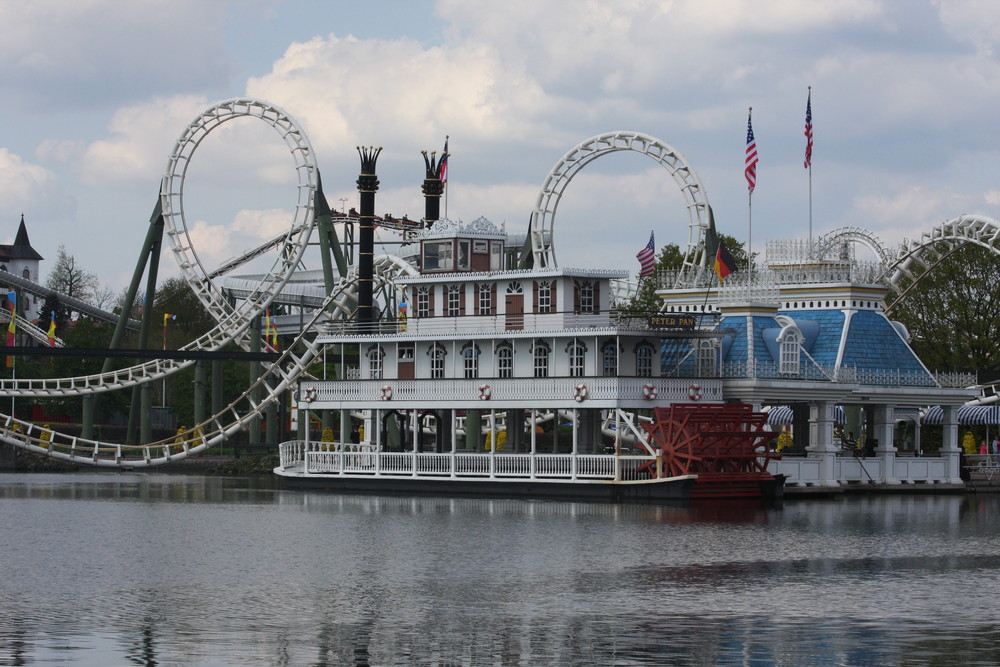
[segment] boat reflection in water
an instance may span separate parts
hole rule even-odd
[[[1000,663],[994,602],[1000,589],[1000,498],[951,496],[879,496],[787,501],[778,506],[713,501],[666,506],[503,499],[355,495],[281,490],[274,480],[145,474],[82,473],[61,475],[0,475],[0,495],[6,572],[0,587],[0,664],[146,664],[285,665],[524,664],[944,664],[961,655],[964,664]]]

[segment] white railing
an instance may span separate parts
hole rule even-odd
[[[513,378],[380,380],[330,381],[301,382],[300,396],[308,389],[315,389],[315,402],[348,402],[381,401],[388,410],[400,402],[415,401],[451,402],[474,401],[487,411],[493,402],[514,401],[532,403],[562,399],[580,407],[588,407],[588,402],[601,400],[622,401],[644,401],[655,393],[658,402],[689,402],[694,391],[704,403],[722,401],[722,381],[717,379],[693,379],[698,390],[692,390],[692,379],[663,378],[605,377],[582,377],[534,378],[529,382]]]
[[[280,466],[283,470],[302,465],[306,475],[375,476],[404,476],[431,478],[529,479],[536,480],[604,480],[631,481],[650,478],[649,465],[655,466],[656,457],[644,455],[549,454],[378,452],[370,445],[347,445],[343,447],[337,443],[290,441],[279,445]]]

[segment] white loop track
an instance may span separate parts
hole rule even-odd
[[[634,151],[651,157],[669,172],[684,198],[689,217],[689,238],[684,260],[685,269],[692,269],[705,265],[705,258],[698,255],[704,249],[704,233],[708,225],[708,200],[697,174],[680,153],[667,144],[649,135],[632,131],[614,131],[592,137],[582,142],[565,154],[550,171],[539,193],[531,219],[531,240],[535,266],[541,268],[555,268],[557,264],[555,252],[554,221],[560,199],[575,175],[586,165],[602,156],[619,151]]]

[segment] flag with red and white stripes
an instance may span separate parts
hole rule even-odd
[[[638,252],[636,256],[640,263],[640,277],[647,277],[653,275],[655,264],[655,252],[654,233],[652,232],[648,243],[643,249]]]
[[[748,113],[748,122],[746,148],[745,169],[745,176],[748,183],[749,194],[752,194],[755,188],[757,176],[756,171],[758,160],[757,148],[753,131],[750,115]]]
[[[805,129],[804,134],[807,139],[805,151],[804,168],[808,169],[811,165],[813,145],[813,131],[811,105],[811,87],[807,99],[807,105],[805,119]]]

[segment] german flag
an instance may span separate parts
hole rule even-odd
[[[715,272],[719,277],[720,281],[738,270],[736,263],[723,241],[720,238],[713,268]]]

